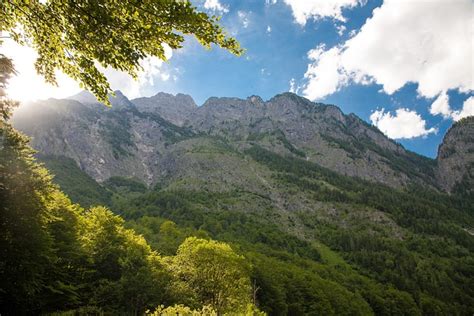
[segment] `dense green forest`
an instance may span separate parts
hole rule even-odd
[[[284,227],[264,196],[238,190],[223,192],[195,191],[157,186],[149,188],[138,180],[114,177],[100,185],[81,171],[72,160],[61,157],[38,156],[56,175],[55,179],[73,200],[83,205],[73,204],[54,182],[49,172],[34,157],[25,137],[6,124],[2,127],[1,184],[1,283],[1,314],[34,313],[97,314],[143,314],[147,312],[162,315],[221,314],[320,315],[470,315],[474,310],[474,240],[465,229],[474,225],[472,200],[415,187],[397,190],[377,184],[340,175],[299,158],[280,156],[256,145],[243,152],[248,158],[267,167],[283,191],[302,192],[314,201],[323,201],[341,212],[338,220],[322,218],[315,213],[296,211]],[[391,220],[378,225],[357,214],[375,215],[375,210],[384,213]],[[256,210],[237,211],[243,200]]]

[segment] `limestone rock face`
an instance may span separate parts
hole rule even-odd
[[[141,112],[154,113],[159,115],[170,122],[178,126],[183,126],[184,122],[189,118],[197,106],[191,96],[183,94],[178,94],[175,96],[171,94],[160,92],[154,96],[147,98],[139,98],[132,100],[132,101]]]
[[[449,192],[457,189],[474,193],[474,116],[462,119],[457,122],[450,128],[445,136],[441,145],[439,146],[437,160],[438,168],[436,173],[438,182],[443,189]]]
[[[397,187],[419,182],[436,188],[435,161],[407,151],[402,146],[387,138],[376,128],[368,124],[353,114],[345,115],[337,106],[315,103],[291,93],[280,94],[266,101],[257,96],[251,96],[246,99],[211,97],[199,108],[190,96],[182,94],[175,95],[159,93],[153,97],[130,100],[117,90],[111,99],[112,109],[99,104],[93,96],[84,92],[65,100],[52,99],[23,106],[13,116],[14,126],[31,136],[33,147],[43,154],[69,157],[73,159],[81,169],[100,182],[112,176],[134,177],[148,184],[167,183],[170,179],[187,181],[187,185],[196,185],[202,178],[214,181],[216,190],[224,183],[241,187],[262,185],[249,168],[244,149],[257,145],[282,155],[289,155],[316,163],[339,173]]]
[[[400,145],[389,139],[374,127],[369,125],[353,114],[344,115],[340,109],[333,105],[317,104],[291,93],[282,93],[264,103],[259,97],[252,96],[245,100],[234,98],[211,98],[202,106],[197,108],[186,124],[194,130],[205,133],[225,137],[237,142],[249,141],[256,142],[270,150],[285,154],[296,154],[306,159],[343,174],[384,183],[393,186],[400,186],[412,181],[418,181],[434,184],[434,161],[407,151]]]
[[[141,112],[125,96],[117,94],[117,97],[112,99],[112,107],[108,108],[100,104],[87,102],[81,103],[72,99],[58,100],[51,99],[27,105],[21,108],[14,114],[13,123],[15,127],[32,137],[31,143],[34,148],[44,155],[65,156],[73,159],[81,169],[101,183],[112,176],[134,177],[148,184],[155,183],[158,172],[158,162],[169,144],[188,133],[185,129],[180,128],[165,120],[159,115]]]

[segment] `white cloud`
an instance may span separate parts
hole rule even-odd
[[[267,34],[268,33],[271,33],[272,31],[272,29],[270,25],[268,25],[266,29]]]
[[[465,117],[472,116],[474,116],[474,97],[472,96],[465,100],[463,104],[463,108],[459,111],[453,111],[452,116],[452,118],[456,121],[457,121]]]
[[[298,85],[297,87],[296,80],[293,78],[292,77],[289,83],[290,87],[289,88],[289,92],[296,93],[296,95],[299,91],[300,87]]]
[[[437,0],[427,1],[385,0],[382,6],[373,11],[373,15],[362,27],[360,31],[342,45],[320,52],[318,59],[313,59],[305,76],[309,80],[304,94],[313,99],[321,98],[336,91],[351,81],[364,84],[375,82],[382,85],[385,93],[392,94],[410,82],[418,84],[418,95],[428,98],[432,98],[449,89],[459,89],[462,93],[474,90],[473,76],[474,70],[473,52],[474,20],[471,0],[455,0],[451,1]],[[323,69],[330,74],[319,73],[314,76],[307,76],[316,68],[320,68],[321,61],[329,59],[335,69]],[[319,80],[324,77],[333,81]],[[339,73],[345,75],[335,76]],[[334,87],[328,90],[328,86]]]
[[[344,33],[346,29],[347,28],[343,25],[336,25],[336,29],[339,36],[342,36]]]
[[[268,5],[273,5],[277,3],[277,0],[265,0],[265,4]]]
[[[359,0],[284,0],[284,3],[290,6],[296,22],[302,26],[304,26],[308,19],[330,18],[341,21],[346,21],[341,11],[344,9],[349,9],[361,4],[365,4],[365,1]]]
[[[242,11],[238,11],[237,14],[239,19],[242,24],[243,27],[246,28],[248,27],[250,23],[249,14],[248,12]]]
[[[334,47],[326,51],[324,45],[321,45],[316,48],[308,52],[308,58],[313,61],[309,66],[304,76],[308,81],[303,90],[303,94],[310,99],[315,100],[336,92],[340,86],[344,84],[348,78],[339,64],[340,60],[339,55],[341,50],[337,47]]]
[[[204,4],[204,8],[210,10],[212,10],[221,13],[227,13],[229,10],[227,6],[222,5],[219,1],[220,0],[206,0]]]
[[[414,111],[408,109],[400,108],[395,111],[395,116],[388,112],[385,113],[385,109],[377,110],[371,114],[370,119],[374,125],[378,127],[384,134],[393,139],[401,139],[403,138],[408,139],[416,137],[425,136],[429,134],[438,132],[435,128],[431,128],[427,129],[425,120],[423,120],[421,116]]]
[[[470,97],[464,101],[462,109],[458,110],[452,110],[449,104],[449,96],[443,91],[432,104],[430,108],[430,113],[434,115],[441,115],[445,118],[450,118],[456,121],[460,120],[460,119],[465,117],[474,115],[474,97]]]
[[[7,92],[10,97],[22,101],[30,101],[51,98],[64,98],[76,94],[82,90],[76,82],[61,72],[57,71],[57,80],[58,86],[54,86],[46,83],[43,77],[37,74],[34,65],[37,55],[33,49],[25,46],[21,46],[10,40],[6,40],[2,45],[2,53],[13,59],[18,75],[13,77],[10,82]],[[144,70],[138,73],[138,78],[136,81],[126,73],[109,68],[105,69],[101,68],[104,72],[110,83],[113,90],[120,90],[129,97],[137,97],[141,95],[141,91],[146,87],[153,86],[156,79],[167,81],[171,74],[162,71],[163,65],[163,61],[155,57],[148,57],[140,63]],[[168,45],[164,46],[166,59],[172,58],[172,50]]]
[[[449,103],[449,97],[446,92],[442,92],[431,105],[430,109],[430,113],[434,115],[442,115],[446,118],[450,117],[452,112]]]
[[[162,73],[161,75],[160,73],[160,77],[162,81],[168,81],[171,76],[169,73]]]

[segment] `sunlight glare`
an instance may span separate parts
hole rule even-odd
[[[11,78],[7,90],[8,95],[10,98],[24,102],[50,98],[64,98],[75,94],[81,91],[78,84],[72,79],[60,72],[57,73],[57,78],[58,86],[54,86],[45,82],[44,78],[36,73],[34,65],[37,55],[35,51],[29,47],[19,45],[11,40],[5,40],[0,48],[0,52],[13,60],[18,75]]]

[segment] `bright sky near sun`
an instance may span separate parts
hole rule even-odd
[[[267,99],[284,91],[291,91],[317,102],[337,104],[345,113],[353,112],[411,150],[433,157],[444,134],[451,124],[463,117],[474,114],[474,6],[472,0],[222,0],[195,0],[195,4],[204,11],[222,16],[221,22],[231,35],[236,37],[247,51],[243,57],[237,57],[217,48],[207,51],[193,40],[188,40],[184,48],[177,51],[167,50],[168,63],[151,57],[143,62],[144,71],[137,82],[122,73],[109,69],[105,71],[114,89],[119,89],[130,98],[153,95],[160,91],[188,93],[201,105],[210,96],[234,96],[243,98],[255,94]],[[23,100],[67,97],[79,91],[78,84],[59,73],[59,87],[48,86],[35,72],[33,64],[35,57],[34,50],[19,47],[7,39],[0,50],[4,54],[13,58],[19,75],[11,81],[9,92],[11,97]]]

